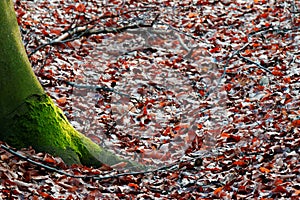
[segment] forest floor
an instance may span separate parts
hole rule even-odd
[[[34,71],[46,91],[64,112],[74,127],[100,145],[108,148],[120,156],[154,167],[151,171],[131,172],[104,167],[97,169],[76,165],[67,167],[61,159],[29,149],[16,151],[2,143],[0,150],[0,198],[5,199],[217,199],[298,199],[300,195],[300,92],[300,2],[291,0],[252,0],[218,1],[210,0],[188,1],[125,1],[75,0],[27,1],[15,0],[15,7],[25,47]]]

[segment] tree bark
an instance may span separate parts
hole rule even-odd
[[[138,164],[122,159],[94,143],[88,138],[74,129],[62,112],[45,93],[43,89],[34,74],[24,48],[18,26],[12,0],[0,0],[0,96],[0,140],[18,148],[31,146],[38,151],[47,152],[60,157],[69,165],[74,164],[81,164],[97,167],[104,163],[109,165],[113,165],[122,162],[128,162],[127,167],[139,167]]]

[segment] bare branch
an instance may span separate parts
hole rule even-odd
[[[83,178],[86,176],[78,176],[71,174],[65,172],[56,168],[40,163],[35,161],[30,158],[29,158],[26,156],[20,154],[13,150],[9,147],[2,144],[1,147],[1,148],[14,155],[20,158],[29,162],[30,163],[40,167],[43,168],[47,169],[47,170],[55,172],[59,174],[64,175],[75,178]]]
[[[151,170],[147,170],[139,172],[132,172],[118,173],[114,175],[104,175],[106,176],[98,175],[74,175],[58,169],[54,167],[49,166],[33,160],[30,158],[19,153],[18,153],[7,146],[2,144],[1,148],[10,153],[34,165],[48,170],[59,174],[74,178],[90,179],[99,180],[109,179],[113,179],[124,176],[135,175],[140,175],[158,172],[158,171],[169,170],[173,169],[175,167],[181,163],[183,161],[178,161],[172,164],[168,165],[155,169]]]
[[[150,24],[146,24],[142,23],[125,26],[121,27],[113,28],[106,28],[93,30],[94,25],[90,28],[88,28],[88,25],[76,27],[70,30],[53,40],[38,47],[34,50],[27,56],[31,57],[34,53],[43,48],[46,46],[51,45],[60,44],[72,41],[79,39],[84,36],[89,36],[97,34],[119,33],[120,33],[130,29],[135,29],[149,27],[153,27],[159,16],[159,14],[157,14]]]
[[[239,53],[238,52],[238,56],[248,63],[253,64],[257,66],[261,69],[262,69],[271,74],[273,73],[268,69],[264,67],[260,64],[249,59],[243,56]]]

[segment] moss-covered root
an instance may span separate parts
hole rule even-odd
[[[81,164],[98,167],[103,163],[110,165],[116,164],[120,162],[127,162],[127,168],[139,168],[140,165],[120,158],[94,143],[88,138],[74,129],[68,121],[61,110],[57,107],[54,104],[50,97],[45,94],[42,95],[35,95],[28,97],[24,103],[8,116],[1,120],[1,127],[0,138],[9,144],[18,148],[31,146],[38,151],[45,152],[61,157],[68,165],[75,164]]]

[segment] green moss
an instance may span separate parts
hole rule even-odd
[[[64,116],[61,110],[56,107],[48,96],[46,94],[42,95],[35,95],[27,98],[25,102],[3,120],[5,121],[4,128],[1,132],[2,133],[1,138],[2,138],[11,145],[19,148],[31,146],[38,151],[48,152],[55,155],[62,155],[62,158],[69,164],[80,162],[81,153],[74,142],[72,138],[80,134],[72,127]]]
[[[85,165],[98,167],[103,163],[110,165],[113,165],[124,161],[128,163],[128,167],[140,167],[138,164],[124,160],[123,160],[112,153],[102,148],[74,129],[68,121],[61,110],[57,107],[54,104],[50,97],[45,94],[41,95],[33,95],[26,99],[27,100],[12,113],[0,121],[4,124],[1,127],[0,138],[2,139],[11,145],[18,148],[31,146],[38,151],[47,152],[60,157],[68,164],[81,163]]]

